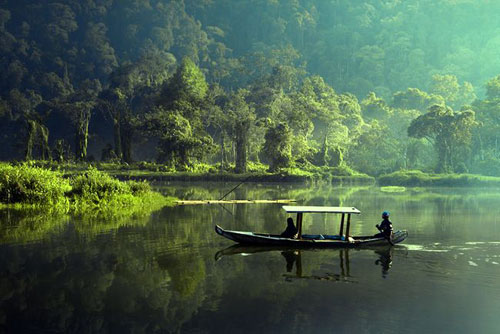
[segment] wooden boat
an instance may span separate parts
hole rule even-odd
[[[222,236],[241,244],[252,245],[265,245],[295,247],[352,247],[375,246],[384,246],[397,244],[405,240],[408,235],[407,230],[395,231],[390,238],[385,237],[367,236],[350,236],[351,215],[362,213],[354,207],[333,207],[311,206],[283,206],[283,209],[289,214],[296,213],[296,221],[298,232],[293,238],[288,238],[273,234],[237,231],[226,230],[218,225],[215,226],[216,233]],[[340,227],[338,235],[324,235],[320,234],[316,235],[304,234],[302,229],[303,215],[306,213],[329,213],[341,214]]]

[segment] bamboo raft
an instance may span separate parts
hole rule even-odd
[[[297,200],[289,199],[282,199],[280,200],[180,200],[175,203],[178,205],[197,205],[218,204],[284,204],[293,203]]]

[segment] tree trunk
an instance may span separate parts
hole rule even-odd
[[[41,143],[41,151],[42,159],[45,160],[51,160],[51,154],[49,145],[48,141],[49,135],[49,131],[47,127],[43,125],[39,124],[38,125],[39,131],[41,138],[40,137]]]
[[[121,130],[121,141],[122,153],[123,161],[127,163],[132,163],[132,145],[133,131],[132,127],[130,123],[125,121],[122,123]]]
[[[439,145],[438,150],[438,161],[437,172],[440,173],[447,173],[450,171],[450,167],[454,166],[450,166],[451,160],[451,149],[449,145],[448,144],[447,140],[445,140],[441,143],[437,145]]]
[[[235,172],[238,173],[245,173],[247,169],[247,135],[246,131],[239,131],[237,135],[236,142],[236,153]]]
[[[37,131],[36,122],[32,120],[28,120],[27,122],[28,128],[28,133],[26,141],[25,158],[25,160],[32,160],[33,158],[33,148],[35,143],[36,133]]]
[[[79,117],[77,122],[76,137],[76,159],[80,161],[85,161],[87,158],[88,134],[88,130],[91,114],[90,110],[85,109],[80,111]]]
[[[225,159],[224,160],[225,153],[224,136],[224,135],[225,134],[221,133],[221,157],[220,164],[221,162],[220,170],[222,173],[224,169],[224,165]]]
[[[122,146],[121,139],[122,141],[121,130],[121,123],[119,117],[115,117],[113,120],[114,124],[113,132],[114,138],[114,150],[117,157],[121,160],[122,158]]]

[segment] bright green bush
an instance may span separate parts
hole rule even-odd
[[[87,171],[80,175],[71,178],[70,182],[72,189],[69,195],[73,197],[90,198],[95,201],[113,197],[118,195],[131,194],[131,190],[129,185],[114,178],[103,172],[101,172],[94,168],[89,168]]]
[[[263,173],[267,171],[269,168],[269,166],[265,164],[263,164],[259,162],[248,161],[247,164],[247,171],[250,172],[259,172]]]
[[[152,190],[150,184],[144,181],[140,182],[131,180],[126,182],[130,188],[132,194],[135,195],[139,195],[148,193],[152,192]]]
[[[66,202],[65,193],[71,189],[68,181],[58,172],[36,167],[31,167],[27,165],[14,166],[0,162],[0,202],[4,204],[18,204],[49,205],[64,202]]]
[[[160,207],[172,203],[172,199],[167,199],[160,194],[152,191],[150,185],[145,182],[132,181],[122,182],[92,167],[68,180],[59,172],[31,166],[26,164],[17,166],[0,163],[0,203],[6,205],[35,206],[56,207],[65,211],[78,212],[82,213],[89,209],[94,209],[110,211],[126,209],[133,213],[141,208],[147,209]]]
[[[152,202],[163,203],[164,198],[159,194],[153,192],[149,184],[145,182],[131,181],[122,182],[105,173],[91,167],[87,171],[80,175],[73,177],[70,181],[72,189],[68,195],[71,203],[77,211],[85,210],[90,207],[96,207],[102,209],[106,207],[108,209],[115,208],[139,206],[146,205]]]
[[[334,167],[325,167],[325,171],[328,171],[331,175],[336,176],[352,176],[360,174],[360,173],[355,171],[348,166],[346,165],[340,165],[342,166]]]

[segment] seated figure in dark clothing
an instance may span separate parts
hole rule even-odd
[[[382,237],[391,238],[392,236],[393,230],[392,223],[389,219],[389,212],[385,210],[382,214],[382,218],[383,220],[379,226],[377,223],[376,227],[380,232],[381,233],[375,234],[375,237]]]
[[[290,216],[287,220],[287,227],[284,232],[282,232],[280,236],[282,237],[289,238],[294,238],[298,231],[294,224],[293,220]]]

